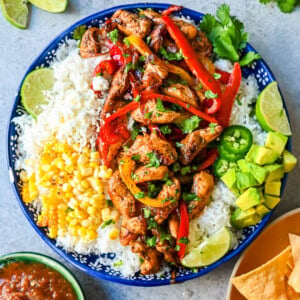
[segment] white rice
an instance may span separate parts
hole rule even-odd
[[[59,141],[71,144],[78,143],[82,147],[89,144],[94,148],[98,129],[97,120],[107,94],[108,83],[101,79],[94,80],[93,85],[104,93],[100,100],[90,88],[92,81],[92,76],[95,66],[105,57],[85,59],[81,59],[77,46],[77,41],[68,40],[68,42],[62,44],[56,54],[52,64],[54,71],[55,83],[52,91],[48,93],[49,104],[44,107],[44,110],[35,121],[31,116],[25,114],[12,120],[18,125],[19,139],[17,153],[19,153],[15,168],[18,170],[25,169],[29,175],[36,170],[38,166],[25,164],[26,160],[38,161],[39,155],[43,149],[45,140],[51,136],[55,135]],[[118,239],[112,241],[109,237],[109,232],[114,228],[120,229],[120,224],[113,224],[103,229],[99,227],[97,240],[88,243],[68,235],[57,237],[57,245],[62,247],[67,251],[82,254],[88,254],[92,253],[99,254],[99,258],[95,263],[95,267],[105,264],[119,271],[126,277],[131,276],[140,269],[140,263],[138,255],[131,252],[130,247],[123,247]],[[232,209],[235,205],[236,198],[222,182],[217,182],[212,195],[212,201],[205,209],[202,215],[190,223],[190,247],[201,242],[224,226],[230,227],[230,217]],[[254,76],[243,80],[238,97],[241,105],[236,101],[234,105],[231,124],[240,124],[249,128],[253,132],[255,142],[262,144],[266,135],[260,127],[255,118],[249,116],[258,94],[258,89]],[[218,68],[228,71],[232,71],[232,63],[220,59],[216,64]],[[106,253],[116,253],[115,257],[112,259],[104,255]]]

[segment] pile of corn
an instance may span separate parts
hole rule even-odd
[[[29,178],[25,172],[21,172],[20,176],[23,183],[22,193],[23,201],[29,203],[38,198],[41,200],[42,207],[41,212],[38,218],[38,225],[43,227],[48,226],[48,234],[50,238],[55,238],[58,236],[64,236],[67,232],[72,236],[80,238],[90,242],[98,237],[97,230],[100,224],[109,220],[117,221],[119,217],[118,211],[106,204],[104,193],[104,181],[110,178],[112,170],[100,164],[99,152],[93,152],[87,147],[80,151],[78,144],[72,147],[64,143],[59,143],[55,140],[50,140],[46,145],[41,155],[38,165],[37,172],[32,174]],[[110,233],[111,239],[116,239],[119,233],[115,230]],[[35,163],[30,161],[26,161],[27,165]]]

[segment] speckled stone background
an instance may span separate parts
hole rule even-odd
[[[108,1],[96,0],[70,0],[69,6],[65,14],[50,14],[32,7],[30,14],[30,24],[28,29],[24,31],[17,29],[8,24],[0,14],[0,133],[1,140],[0,161],[0,255],[15,251],[34,251],[46,254],[61,260],[38,236],[31,227],[23,215],[12,192],[8,177],[6,157],[6,131],[8,118],[14,99],[15,92],[24,73],[32,61],[51,40],[62,31],[76,21],[100,10],[125,3],[132,3],[136,1],[112,0]],[[300,50],[300,6],[291,14],[282,14],[274,4],[261,5],[258,0],[209,0],[205,1],[195,0],[173,1],[175,3],[203,12],[214,13],[217,7],[224,2],[230,5],[233,13],[243,21],[250,36],[250,42],[265,59],[276,76],[286,101],[290,116],[294,134],[293,141],[293,152],[300,158]],[[229,277],[236,260],[236,258],[203,277],[182,284],[152,288],[145,288],[131,287],[94,279],[64,262],[76,275],[84,288],[88,300],[113,299],[225,299]],[[285,192],[282,201],[275,211],[273,219],[290,210],[300,206],[300,171],[298,166],[289,177]],[[163,2],[157,0],[152,2]]]

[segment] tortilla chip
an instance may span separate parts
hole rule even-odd
[[[297,262],[300,262],[300,236],[293,234],[290,233],[289,236],[290,243],[291,247],[292,254],[294,261],[295,266]]]
[[[243,296],[250,300],[287,300],[288,298],[286,292],[286,279],[285,274],[288,267],[287,262],[291,253],[291,247],[289,246],[275,257],[266,263],[259,267],[245,274],[236,277],[232,279],[232,283],[239,291]]]
[[[295,266],[289,278],[288,283],[297,293],[300,293],[300,262],[298,262]]]
[[[286,282],[286,290],[287,296],[289,300],[300,300],[300,293],[296,293],[294,289]]]
[[[287,264],[290,270],[292,270],[294,267],[294,261],[292,253],[292,251],[288,259]]]

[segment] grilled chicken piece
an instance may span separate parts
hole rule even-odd
[[[143,108],[138,108],[132,111],[131,116],[135,121],[145,124],[164,124],[171,123],[180,116],[180,113],[173,111],[162,112],[157,110],[157,101],[153,99],[154,100],[149,100],[144,106]],[[147,113],[151,114],[150,118],[145,117]]]
[[[183,20],[175,19],[174,20],[175,24],[177,25],[186,37],[188,39],[192,39],[196,37],[198,32],[198,29],[193,25]]]
[[[180,183],[178,179],[174,177],[169,178],[174,183],[170,185],[164,185],[163,188],[157,197],[157,198],[169,200],[171,203],[163,208],[159,208],[149,207],[150,210],[152,215],[154,216],[154,220],[159,224],[160,224],[165,220],[166,220],[172,211],[178,207],[178,203],[181,193],[181,187]]]
[[[168,263],[172,263],[177,264],[178,261],[177,254],[176,250],[171,246],[169,242],[165,240],[166,241],[160,242],[159,241],[156,245],[156,250],[164,255],[164,260]]]
[[[167,174],[169,174],[169,172],[168,167],[164,166],[154,167],[149,167],[141,166],[143,167],[139,167],[134,173],[134,180],[136,184],[141,183],[149,181],[155,181],[164,179]]]
[[[80,54],[82,58],[87,58],[102,55],[101,50],[101,46],[100,39],[101,33],[100,29],[95,27],[90,27],[92,28],[87,29],[82,38],[80,46]]]
[[[127,246],[133,243],[138,237],[138,235],[131,232],[124,226],[121,226],[120,232],[119,234],[120,242],[122,246]]]
[[[190,42],[193,48],[196,52],[201,53],[203,57],[207,57],[210,58],[212,54],[213,49],[212,45],[206,36],[203,32],[197,31],[197,34]]]
[[[120,171],[116,171],[112,176],[109,181],[108,184],[108,192],[114,205],[120,213],[123,216],[127,217],[131,217],[135,216],[136,213],[135,200],[134,198],[123,182],[119,172]]]
[[[173,238],[177,239],[178,232],[180,221],[180,219],[176,210],[174,210],[170,215],[168,219],[168,225],[170,233]]]
[[[183,101],[196,107],[199,107],[196,94],[192,91],[192,89],[187,86],[182,84],[177,83],[164,88],[163,91],[164,94],[177,98]]]
[[[126,153],[130,156],[135,155],[140,155],[140,162],[144,164],[149,164],[149,158],[147,154],[154,152],[158,157],[162,165],[168,165],[166,166],[173,164],[177,160],[178,156],[176,151],[172,144],[167,141],[160,138],[155,133],[151,133],[151,135],[146,134],[137,137],[133,144]]]
[[[162,23],[161,17],[163,16],[159,13],[152,10],[146,10],[148,9],[141,11],[140,11],[139,15],[144,16],[145,16],[149,19],[153,21],[155,24],[159,24]]]
[[[128,229],[128,231],[134,234],[139,235],[146,235],[147,227],[147,223],[145,219],[141,214],[140,216],[129,218],[124,217],[123,219],[122,226],[123,226]]]
[[[156,53],[159,52],[160,47],[163,45],[164,39],[162,35],[166,28],[165,24],[161,23],[156,25],[150,35],[151,40],[150,41],[149,45]]]
[[[200,199],[201,200],[196,200],[189,202],[188,207],[188,208],[190,219],[192,219],[199,216],[207,204],[211,195],[212,191],[214,187],[214,181],[213,176],[208,173],[204,171],[200,171],[202,172],[196,174],[193,179],[193,183],[192,187],[191,192],[196,194]]]
[[[210,127],[208,127],[204,129],[197,130],[189,134],[180,142],[182,145],[179,150],[180,150],[181,154],[179,158],[180,161],[185,165],[186,165],[190,164],[193,160],[200,152],[203,149],[212,141],[220,135],[222,131],[222,126],[218,125],[214,128],[214,132]]]
[[[119,107],[124,105],[122,101],[120,101],[120,99],[125,93],[129,87],[130,85],[128,76],[128,72],[124,72],[124,68],[120,68],[115,74],[113,77],[110,89],[109,90],[104,106],[101,112],[101,118],[104,119],[106,118],[106,114],[109,113],[113,112],[115,110]]]
[[[133,13],[123,10],[118,10],[112,15],[112,20],[116,22],[119,30],[126,35],[134,35],[138,36],[143,39],[144,38],[150,33],[152,23],[150,19],[146,18],[140,18],[137,14]]]

